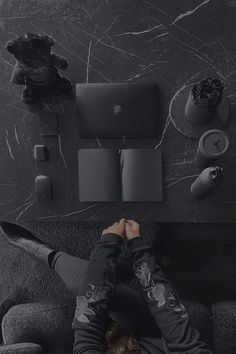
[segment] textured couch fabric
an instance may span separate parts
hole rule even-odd
[[[236,302],[223,302],[221,303],[216,303],[212,305],[213,322],[213,326],[214,334],[213,332],[215,346],[217,350],[216,354],[236,354]]]
[[[9,344],[21,342],[23,340],[40,344],[45,354],[72,354],[73,334],[71,327],[74,311],[74,306],[58,306],[39,303],[33,304],[23,304],[12,307],[4,317],[2,324],[2,328],[4,343],[8,345]],[[212,342],[211,323],[208,309],[202,305],[186,301],[185,305],[190,315],[191,322],[200,332],[202,340],[206,341],[210,346]]]
[[[8,311],[9,309],[15,305],[16,305],[16,302],[14,300],[10,299],[5,299],[0,305],[0,323],[1,323],[4,316]],[[2,342],[2,331],[0,334],[0,342]]]
[[[73,337],[73,332],[71,326],[74,313],[74,305],[57,306],[48,304],[36,303],[29,304],[23,304],[12,307],[4,317],[2,324],[2,332],[4,344],[8,345],[23,342],[32,342],[41,345],[45,353],[61,354],[72,353]]]
[[[17,344],[9,345],[0,347],[0,354],[43,354],[43,352],[42,348],[38,345],[34,343],[19,343]]]

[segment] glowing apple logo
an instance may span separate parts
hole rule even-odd
[[[122,110],[121,105],[114,105],[113,108],[114,113],[116,116],[121,113]]]

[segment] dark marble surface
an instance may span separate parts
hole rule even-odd
[[[108,0],[77,1],[21,0],[1,0],[0,5],[0,34],[1,38],[0,67],[1,78],[0,93],[0,108],[1,116],[0,139],[0,218],[20,221],[27,220],[114,220],[122,216],[144,221],[230,222],[236,222],[236,132],[234,108],[236,101],[236,47],[235,43],[236,23],[236,2],[232,0],[181,0],[177,1],[163,0],[134,0],[130,1]],[[59,137],[41,137],[39,133],[39,121],[36,115],[29,113],[21,100],[22,87],[14,85],[9,82],[15,59],[4,49],[5,41],[27,31],[51,34],[56,40],[55,51],[68,58],[70,64],[65,74],[75,82],[135,82],[143,80],[156,80],[159,84],[162,96],[161,118],[164,131],[162,139],[78,139],[75,127],[75,106],[73,102],[63,102],[55,106],[45,106],[45,110],[57,110],[59,117]],[[228,156],[224,161],[226,175],[224,184],[212,195],[200,201],[194,200],[190,193],[190,185],[201,170],[193,163],[198,140],[186,138],[177,132],[170,121],[169,111],[174,98],[183,87],[193,82],[198,78],[213,74],[219,75],[226,85],[225,93],[231,104],[232,116],[226,129],[231,137],[231,144]],[[79,203],[78,196],[77,165],[77,148],[102,147],[129,148],[136,147],[146,147],[155,148],[159,143],[162,149],[164,157],[164,201],[160,203]],[[52,177],[54,190],[54,201],[47,204],[41,204],[36,201],[34,190],[34,179],[37,174],[47,174]],[[46,162],[35,162],[33,158],[33,148],[34,144],[46,144],[50,152],[50,160]]]

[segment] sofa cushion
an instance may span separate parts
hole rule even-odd
[[[74,313],[74,305],[66,305],[56,306],[51,304],[39,303],[30,303],[28,304],[22,304],[12,307],[4,317],[2,323],[2,332],[4,344],[7,345],[23,342],[31,342],[40,344],[46,354],[71,354],[73,346],[73,332],[71,326]]]
[[[4,316],[8,311],[10,308],[17,304],[16,301],[10,298],[3,300],[1,304],[0,305],[0,323],[1,323]],[[0,334],[0,340],[2,343],[2,331]]]
[[[191,325],[197,329],[199,331],[201,340],[206,343],[207,343],[212,349],[213,345],[212,322],[210,313],[207,307],[199,303],[194,302],[186,300],[182,302],[185,306],[189,314],[190,320]]]
[[[216,303],[212,305],[213,327],[213,332],[215,348],[215,354],[235,354],[236,350],[236,302],[223,302],[221,303]]]
[[[235,236],[236,230],[236,224],[219,224],[181,223],[158,223],[159,236],[159,249],[161,261],[160,263],[163,271],[174,284],[182,298],[190,298],[195,301],[208,305],[216,302],[227,301],[230,299],[236,299],[236,259],[235,255],[236,245],[236,240]]]
[[[32,303],[30,304],[23,304],[12,307],[4,317],[2,324],[3,338],[5,344],[11,344],[25,341],[29,341],[40,344],[45,352],[48,354],[72,354],[73,338],[73,332],[71,326],[74,313],[74,305],[58,306],[40,303]],[[211,346],[212,341],[210,317],[208,309],[203,305],[189,301],[185,301],[184,303],[190,316],[190,320],[193,326],[197,328],[200,333],[202,340]]]
[[[10,345],[4,346],[0,346],[0,354],[43,354],[42,348],[38,345],[33,343],[19,343],[17,344]]]

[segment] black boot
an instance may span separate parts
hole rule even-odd
[[[56,250],[44,243],[37,238],[30,232],[22,227],[18,225],[6,222],[0,222],[0,226],[3,234],[7,241],[11,244],[22,249],[34,258],[35,258],[42,263],[49,266],[49,255]]]

